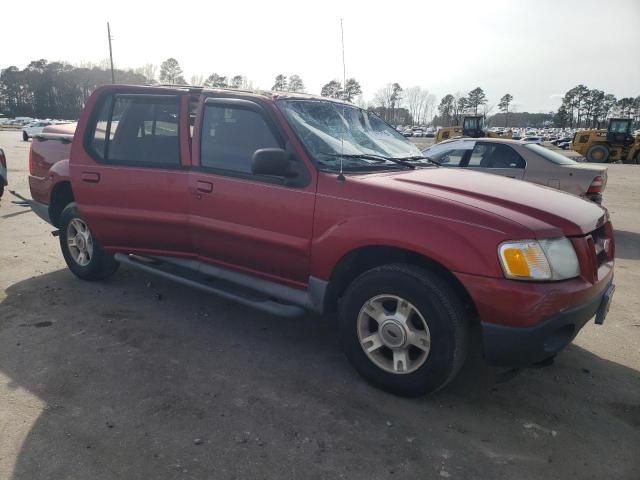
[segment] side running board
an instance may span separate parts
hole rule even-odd
[[[321,314],[327,282],[310,277],[309,290],[297,289],[232,270],[212,265],[196,260],[173,257],[155,256],[151,257],[116,253],[114,258],[119,262],[133,267],[237,302],[279,316],[293,317],[311,311]]]

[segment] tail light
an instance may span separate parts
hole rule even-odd
[[[588,194],[595,193],[600,193],[604,188],[605,183],[602,177],[600,176],[596,176],[592,181],[587,191]]]
[[[30,147],[29,152],[28,163],[29,167],[29,171],[30,175],[34,175],[34,170],[33,151],[33,143]]]
[[[6,160],[6,158],[3,150],[1,148],[0,150],[0,165],[5,168],[7,167]]]

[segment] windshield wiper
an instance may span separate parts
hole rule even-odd
[[[396,160],[403,161],[409,161],[426,160],[429,162],[438,166],[439,166],[443,165],[441,163],[432,159],[431,157],[427,156],[406,156],[408,157],[404,157],[396,158]]]
[[[320,154],[329,156],[338,157],[371,160],[379,162],[389,161],[396,164],[401,165],[410,169],[414,169],[417,167],[401,158],[387,157],[379,155],[371,154],[342,154],[322,152]]]

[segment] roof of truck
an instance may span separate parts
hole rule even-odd
[[[329,101],[344,104],[353,105],[343,100],[330,97],[327,97],[299,92],[275,91],[267,90],[253,89],[249,90],[245,89],[221,88],[191,85],[158,84],[152,85],[134,85],[118,84],[111,87],[123,88],[121,87],[140,89],[158,89],[180,91],[189,91],[195,93],[216,93],[214,92],[229,94],[247,94],[261,97],[273,100],[286,98],[287,99],[295,99],[318,100]]]

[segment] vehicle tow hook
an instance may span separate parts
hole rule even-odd
[[[59,236],[60,232],[59,230],[55,230],[51,232],[52,236],[57,237]]]

